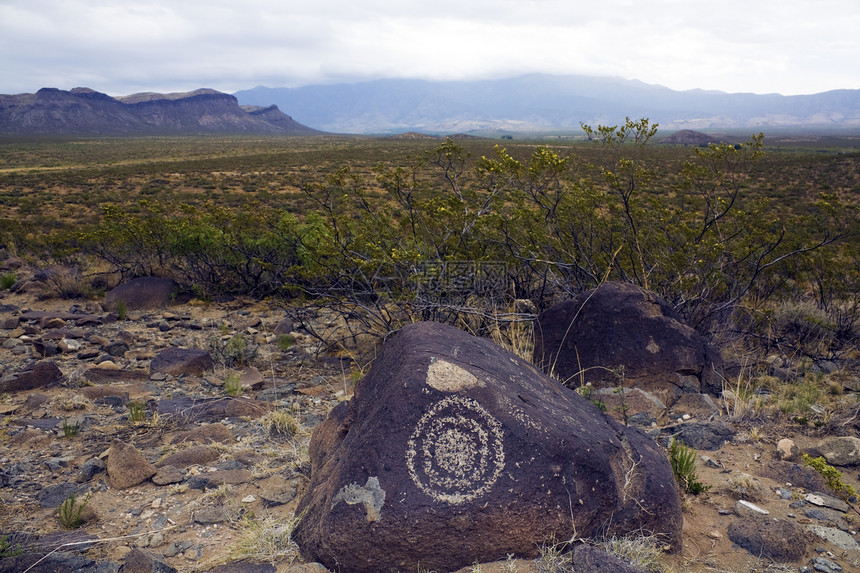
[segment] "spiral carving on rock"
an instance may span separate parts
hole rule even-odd
[[[407,443],[406,462],[411,479],[420,490],[435,500],[455,504],[465,503],[486,493],[493,487],[504,468],[505,459],[501,424],[474,399],[456,395],[446,397],[432,405],[418,422]]]

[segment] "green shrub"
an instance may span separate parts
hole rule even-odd
[[[0,537],[0,559],[22,555],[24,551],[20,543],[12,544],[9,540],[8,536],[4,535]]]
[[[10,289],[15,284],[16,280],[16,276],[14,273],[11,272],[0,275],[0,290],[6,290]]]
[[[669,458],[672,469],[676,479],[683,490],[688,493],[695,495],[708,491],[711,488],[700,482],[696,473],[696,458],[697,454],[694,448],[689,447],[678,441],[673,436],[669,446]]]
[[[849,484],[844,483],[841,479],[842,473],[827,463],[824,457],[813,458],[807,454],[803,454],[802,459],[805,465],[812,467],[815,470],[823,477],[827,485],[840,497],[846,500],[856,496],[856,490]]]
[[[243,390],[239,375],[235,373],[231,373],[226,376],[224,384],[224,390],[227,395],[235,397],[241,395]]]
[[[68,529],[73,529],[79,527],[82,523],[82,515],[84,510],[90,499],[90,494],[89,492],[82,502],[74,494],[70,494],[58,508],[58,514],[61,525]]]
[[[63,420],[61,427],[65,437],[70,438],[78,435],[80,428],[79,422],[77,422],[70,424],[67,420]]]
[[[142,402],[133,401],[128,403],[129,413],[129,420],[133,423],[139,424],[145,421],[146,417],[146,404]]]

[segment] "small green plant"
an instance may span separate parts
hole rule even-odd
[[[23,549],[20,543],[12,544],[7,536],[0,536],[0,559],[4,559],[10,557],[14,557],[23,554]]]
[[[15,274],[10,272],[0,275],[0,290],[8,290],[16,283],[16,278]]]
[[[293,346],[295,339],[291,335],[287,334],[282,334],[277,337],[276,344],[280,350],[285,351],[289,350]]]
[[[250,344],[241,333],[237,333],[225,340],[216,337],[209,340],[209,348],[213,358],[226,368],[230,368],[238,366],[242,366],[251,362],[258,350],[256,345]]]
[[[227,395],[235,397],[242,394],[243,389],[239,375],[235,373],[231,373],[226,376],[224,384],[224,390]]]
[[[677,441],[673,436],[669,446],[669,458],[672,469],[677,481],[684,491],[696,495],[707,491],[711,488],[700,482],[696,473],[696,450]]]
[[[70,423],[64,419],[61,428],[65,437],[69,438],[77,436],[79,434],[80,426],[79,422]]]
[[[126,320],[128,316],[128,309],[127,305],[125,301],[121,299],[119,299],[116,304],[116,311],[117,315],[120,320]]]
[[[856,496],[856,490],[849,484],[844,483],[841,479],[842,473],[835,468],[827,463],[824,457],[813,458],[807,454],[803,454],[802,459],[805,465],[810,466],[822,476],[827,484],[838,496],[847,501],[849,499]]]
[[[82,516],[83,512],[89,501],[91,493],[87,493],[87,495],[81,502],[74,494],[70,494],[58,508],[58,514],[60,522],[66,529],[73,529],[78,527],[83,523]]]
[[[128,402],[129,414],[129,418],[131,422],[136,423],[142,423],[146,418],[146,406],[143,402]]]

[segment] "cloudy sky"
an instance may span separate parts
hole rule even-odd
[[[115,96],[144,91],[172,92],[207,87],[229,92],[256,86],[283,87],[394,77],[459,80],[507,77],[532,72],[621,76],[681,90],[699,88],[735,92],[805,94],[843,88],[860,89],[860,0],[209,0],[0,0],[0,94],[33,92],[42,87],[72,88],[83,85]]]

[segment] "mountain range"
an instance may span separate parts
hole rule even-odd
[[[612,125],[630,118],[646,117],[660,124],[661,130],[698,129],[731,129],[775,127],[860,130],[860,90],[835,90],[812,95],[784,96],[697,90],[679,91],[634,80],[606,77],[532,74],[509,79],[447,82],[417,80],[391,79],[355,83],[284,88],[258,87],[233,93],[242,104],[277,105],[305,124],[324,131],[347,133],[392,133],[414,130],[432,133],[580,131],[580,123]]]
[[[860,90],[838,90],[809,95],[752,94],[697,90],[677,91],[658,85],[609,77],[532,74],[509,79],[449,82],[399,79],[288,88],[259,87],[228,94],[205,88],[183,93],[140,93],[116,98],[84,87],[67,91],[45,87],[34,94],[0,95],[0,136],[33,136],[200,134],[310,135],[325,133],[385,134],[416,132],[435,134],[581,133],[580,125],[612,125],[630,118],[646,117],[660,125],[661,132],[683,130],[758,130],[777,127],[798,130],[860,132]]]
[[[200,89],[192,92],[167,94],[143,93],[117,98],[86,88],[77,88],[67,91],[45,87],[34,94],[0,95],[0,136],[32,136],[127,135],[196,134],[228,133],[233,134],[307,135],[320,132],[300,124],[271,104],[264,106],[240,106],[235,96],[208,89]]]

